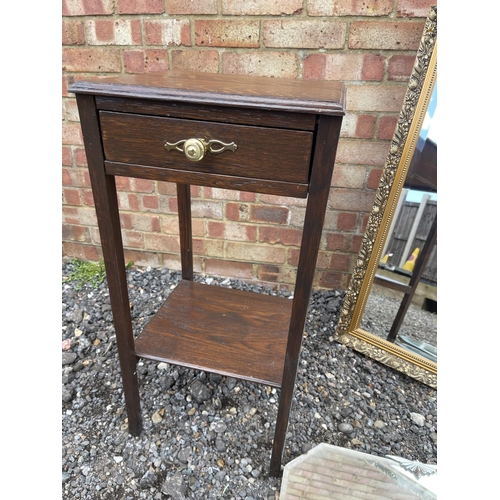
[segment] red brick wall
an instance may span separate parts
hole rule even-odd
[[[63,106],[63,255],[96,260],[100,257],[99,238],[74,95],[67,93],[69,83],[87,76],[153,72],[180,69],[224,73],[241,73],[282,78],[341,80],[347,84],[347,114],[344,121],[314,285],[318,288],[345,288],[348,283],[403,98],[429,8],[435,1],[421,0],[231,0],[63,0],[63,82],[62,86]],[[192,186],[193,231],[196,272],[271,282],[294,283],[305,204],[304,200]],[[126,260],[141,265],[180,267],[175,185],[145,180],[118,178],[119,195]]]

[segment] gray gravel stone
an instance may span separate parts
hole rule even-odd
[[[178,454],[178,460],[182,463],[187,463],[190,455],[191,454],[191,450],[190,447],[186,447],[186,448],[181,449]]]
[[[157,479],[155,474],[148,470],[142,477],[140,480],[139,484],[140,488],[145,489],[149,488],[153,486]]]
[[[163,493],[170,496],[174,500],[182,500],[186,499],[185,494],[188,488],[184,482],[184,478],[180,472],[176,472],[167,476],[163,484],[162,489]]]
[[[339,431],[343,433],[348,435],[352,433],[354,430],[353,426],[351,424],[345,423],[340,423],[338,427]]]
[[[210,389],[199,380],[197,380],[191,385],[190,391],[192,395],[198,403],[202,403],[210,399],[213,393]]]
[[[62,365],[68,365],[74,363],[77,358],[77,354],[76,353],[68,352],[62,352]]]
[[[422,426],[425,424],[425,418],[424,416],[420,414],[415,412],[411,412],[410,414],[411,420],[417,424],[417,425]]]

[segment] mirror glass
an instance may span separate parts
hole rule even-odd
[[[425,115],[401,194],[389,229],[370,293],[363,314],[360,327],[365,330],[432,361],[437,363],[437,241],[432,246],[414,295],[397,331],[393,331],[394,340],[391,339],[390,334],[404,295],[402,292],[389,287],[386,280],[396,281],[406,284],[410,282],[416,263],[422,256],[422,250],[437,214],[437,83],[436,81]]]

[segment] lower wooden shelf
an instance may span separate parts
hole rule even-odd
[[[183,280],[177,286],[135,341],[135,351],[137,356],[260,383],[277,387],[281,386],[292,304],[292,300],[272,296],[209,285]]]

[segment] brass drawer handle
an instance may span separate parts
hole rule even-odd
[[[166,142],[165,147],[168,151],[174,150],[174,149],[184,153],[187,159],[194,162],[200,161],[204,156],[206,152],[213,154],[219,154],[227,150],[233,152],[237,149],[237,145],[233,142],[228,144],[214,139],[206,141],[203,139],[191,138],[186,140],[181,140],[174,143]]]

